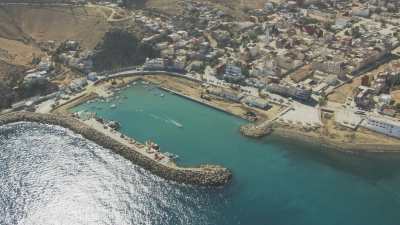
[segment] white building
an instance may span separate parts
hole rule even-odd
[[[271,108],[267,100],[260,98],[249,96],[242,99],[242,103],[243,103],[251,107],[254,107],[266,110],[270,108]]]
[[[87,79],[85,78],[79,78],[81,79],[76,79],[70,82],[72,83],[69,86],[70,90],[75,91],[79,91],[83,89],[88,83],[87,84]]]
[[[400,122],[382,117],[371,116],[367,116],[365,120],[363,121],[361,125],[366,128],[374,131],[380,133],[397,138],[400,138]]]
[[[143,66],[144,70],[161,70],[165,69],[165,64],[164,59],[160,58],[151,59],[147,58],[146,61]]]
[[[24,82],[30,82],[41,79],[45,79],[45,75],[48,73],[45,71],[38,71],[40,72],[36,72],[28,73],[24,78]]]

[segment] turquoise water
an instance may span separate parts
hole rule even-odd
[[[239,134],[239,126],[247,121],[245,121],[180,97],[151,87],[137,85],[122,91],[119,95],[128,97],[106,102],[85,103],[73,110],[96,112],[100,117],[120,121],[123,125],[120,131],[143,142],[150,139],[161,145],[162,151],[172,152],[180,156],[178,163],[182,165],[195,165],[203,163],[220,164],[233,170],[234,178],[231,184],[223,189],[207,190],[217,200],[210,206],[197,211],[198,215],[192,215],[190,224],[231,224],[314,225],[334,225],[338,224],[361,225],[400,225],[400,166],[397,160],[375,159],[346,155],[322,148],[317,145],[308,145],[275,137],[270,137],[260,140],[247,139]],[[186,198],[196,198],[197,192],[193,192],[193,196],[189,193]],[[117,108],[111,109],[110,104],[116,104]],[[207,217],[207,221],[195,219]],[[177,123],[182,124],[183,128],[178,128]],[[195,207],[189,203],[186,207]],[[159,96],[162,92],[165,96]]]

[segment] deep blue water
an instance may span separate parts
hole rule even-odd
[[[128,96],[111,102],[98,102],[81,105],[74,110],[94,111],[104,118],[117,120],[123,123],[122,132],[141,141],[151,139],[160,144],[163,151],[173,152],[180,156],[179,164],[196,165],[202,163],[216,163],[232,169],[234,178],[231,184],[223,188],[201,188],[175,184],[152,175],[117,155],[62,128],[52,126],[27,123],[2,127],[0,135],[0,190],[0,214],[6,216],[0,219],[0,224],[192,224],[200,225],[205,224],[230,225],[236,224],[307,225],[377,225],[400,225],[400,166],[397,159],[380,159],[346,155],[314,145],[308,145],[275,137],[269,137],[262,140],[255,140],[242,137],[237,129],[244,121],[163,91],[165,97],[160,96],[161,91],[139,85],[122,91],[121,96]],[[117,109],[111,109],[110,104],[118,104]],[[182,124],[183,128],[176,127],[176,122]]]

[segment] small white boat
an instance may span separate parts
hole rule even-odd
[[[174,124],[176,126],[180,128],[183,128],[183,125],[180,123],[174,120],[170,120],[170,122]]]
[[[113,109],[117,107],[116,104],[112,104],[113,105],[109,105],[111,106],[109,107]]]

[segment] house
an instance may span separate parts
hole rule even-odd
[[[51,63],[49,59],[45,59],[47,60],[41,60],[41,61],[38,65],[38,67],[37,65],[38,70],[43,71],[48,71],[50,68],[52,64]]]
[[[79,91],[83,89],[88,83],[87,84],[87,79],[85,78],[80,78],[82,79],[77,79],[73,80],[69,86],[70,90],[73,91]]]
[[[262,62],[255,64],[251,70],[250,69],[250,73],[252,76],[263,77],[269,76],[276,77],[280,77],[282,73],[280,68],[278,67],[276,62],[273,60],[266,60]]]
[[[341,30],[342,29],[351,25],[351,18],[349,17],[339,17],[341,16],[337,17],[335,21],[334,28]]]
[[[225,71],[223,75],[223,79],[229,82],[237,82],[242,81],[245,77],[242,73],[242,71],[240,67],[229,64],[225,66]]]
[[[312,92],[310,89],[302,88],[301,87],[285,86],[277,84],[269,84],[268,86],[267,84],[265,89],[268,93],[269,92],[280,95],[294,98],[298,100],[305,101],[306,101],[310,100]]]
[[[44,79],[46,79],[45,75],[48,73],[45,71],[40,71],[38,72],[32,72],[27,74],[24,78],[24,82],[28,83],[39,80]]]
[[[356,95],[354,99],[357,107],[361,108],[362,109],[368,109],[372,107],[373,105],[373,89],[367,87],[361,86],[360,85],[358,94]]]
[[[344,73],[344,61],[334,61],[328,60],[328,61],[321,59],[318,61],[317,61],[313,64],[313,68],[316,70],[321,71],[325,73],[329,73],[338,75]]]
[[[240,102],[243,96],[233,91],[227,89],[219,88],[208,88],[206,91],[208,94],[225,99],[231,101],[236,102]]]
[[[143,69],[146,70],[161,70],[165,69],[165,64],[164,59],[160,58],[151,59],[147,58],[143,66]]]
[[[87,76],[87,80],[93,81],[93,82],[98,80],[97,73],[95,72],[90,72]]]
[[[254,107],[266,110],[271,108],[272,107],[269,103],[268,105],[268,101],[264,99],[250,96],[243,98],[241,102],[251,107]]]
[[[366,18],[370,16],[370,12],[371,13],[369,8],[353,8],[351,13],[352,13],[353,16],[365,17]]]

